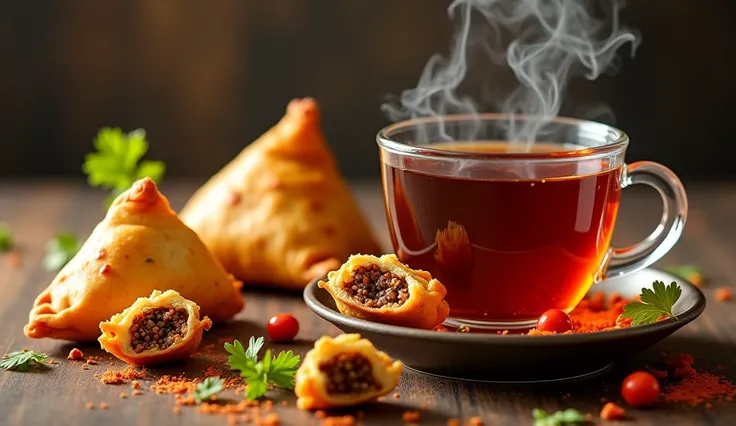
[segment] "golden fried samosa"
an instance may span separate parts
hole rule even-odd
[[[250,145],[195,193],[180,213],[182,220],[196,232],[226,269],[244,282],[296,289],[302,289],[309,281],[324,276],[328,271],[338,268],[352,252],[377,253],[380,249],[356,204],[338,168],[321,132],[318,104],[313,98],[291,100],[285,115],[278,123]]]
[[[376,349],[373,343],[357,334],[342,334],[334,338],[324,336],[315,342],[314,348],[307,353],[295,376],[295,390],[298,408],[305,410],[327,409],[350,406],[372,401],[393,391],[398,385],[403,368],[401,361],[391,359],[387,354]]]
[[[96,340],[100,334],[99,324],[127,308],[138,298],[148,296],[156,289],[173,290],[200,306],[202,313],[215,321],[228,319],[242,310],[244,303],[239,290],[242,285],[224,270],[193,231],[182,223],[171,208],[167,199],[158,190],[152,179],[145,178],[136,182],[126,191],[116,198],[103,221],[99,223],[74,258],[64,266],[47,289],[37,297],[24,330],[27,336],[33,338],[45,337],[78,341]]]

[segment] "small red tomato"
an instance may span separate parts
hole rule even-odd
[[[539,318],[536,326],[537,330],[542,331],[561,333],[564,333],[573,329],[573,323],[570,317],[563,311],[556,309],[551,309],[544,312]]]
[[[634,407],[645,407],[654,404],[658,399],[660,395],[660,386],[657,379],[651,374],[646,372],[634,372],[625,378],[622,384],[621,393],[624,400],[630,405]]]
[[[281,313],[271,318],[266,326],[266,330],[271,340],[275,342],[285,342],[293,340],[297,334],[299,329],[299,323],[295,317],[286,313]]]

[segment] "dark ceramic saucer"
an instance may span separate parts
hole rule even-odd
[[[613,362],[638,352],[660,341],[699,316],[706,306],[705,296],[699,289],[682,278],[654,269],[646,269],[628,276],[619,277],[596,284],[590,291],[601,291],[607,294],[618,293],[628,298],[638,295],[643,287],[649,287],[655,279],[668,283],[675,281],[682,287],[682,295],[673,310],[678,319],[630,328],[596,333],[550,336],[504,335],[428,331],[381,324],[341,315],[329,293],[319,288],[316,280],[305,287],[304,298],[307,304],[316,314],[330,322],[346,333],[359,333],[394,358],[399,359],[409,368],[426,374],[464,380],[504,383],[552,382],[579,379],[604,372]]]

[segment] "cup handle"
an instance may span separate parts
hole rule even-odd
[[[662,258],[676,243],[682,234],[688,211],[688,202],[684,187],[677,176],[668,168],[658,163],[647,161],[641,161],[624,166],[622,171],[621,184],[622,189],[635,184],[645,184],[657,190],[663,200],[663,213],[659,224],[651,234],[643,240],[633,245],[621,248],[610,248],[607,265],[602,275],[603,279],[629,274],[647,267]]]

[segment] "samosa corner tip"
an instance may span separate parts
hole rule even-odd
[[[143,177],[135,182],[113,202],[113,206],[120,206],[124,205],[135,210],[148,210],[162,202],[168,207],[168,200],[159,190],[155,181],[149,177]]]
[[[295,98],[291,100],[287,106],[286,112],[286,116],[292,118],[305,122],[316,122],[320,119],[320,114],[318,102],[313,97],[306,97],[304,98]]]

